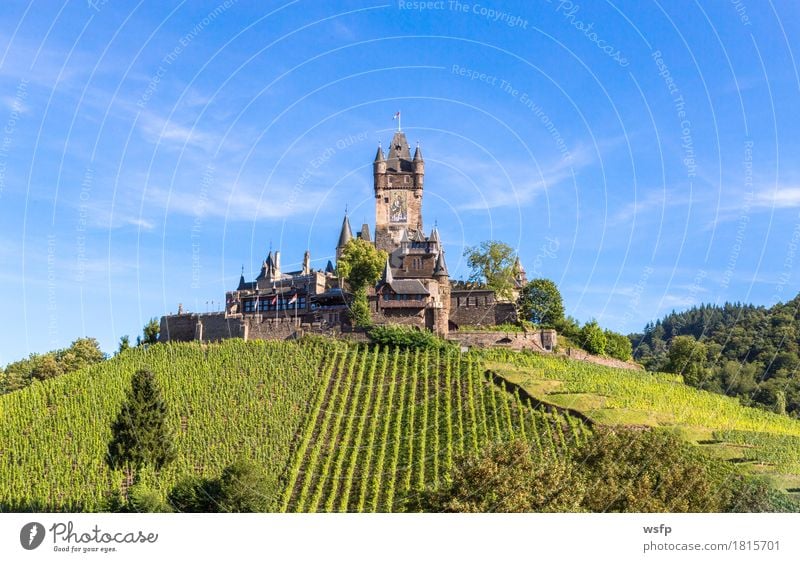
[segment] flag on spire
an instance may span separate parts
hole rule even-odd
[[[400,111],[397,111],[393,116],[393,120],[397,120],[398,122],[398,132],[402,131],[401,130],[401,122],[400,120],[401,116]]]

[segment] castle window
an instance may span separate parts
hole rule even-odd
[[[254,312],[255,308],[255,302],[251,300],[246,300],[248,301],[244,301],[243,305],[244,309],[244,312]]]

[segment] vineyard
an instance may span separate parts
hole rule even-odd
[[[525,353],[511,353],[504,350],[490,350],[482,353],[485,364],[504,379],[520,386],[542,403],[582,413],[594,422],[611,425],[642,425],[656,427],[671,427],[681,432],[686,438],[703,446],[710,452],[751,468],[759,473],[771,475],[785,487],[795,490],[800,480],[800,421],[759,409],[740,406],[738,399],[698,390],[683,384],[679,375],[614,369],[555,357]]]
[[[110,361],[0,397],[0,510],[59,511],[96,511],[104,508],[109,492],[126,490],[131,483],[121,472],[108,469],[105,450],[111,437],[110,426],[119,409],[134,370],[149,367],[156,375],[168,405],[178,451],[178,459],[156,475],[146,472],[139,475],[163,495],[185,475],[217,477],[223,468],[242,454],[257,460],[274,480],[280,493],[274,498],[274,511],[396,511],[404,497],[446,478],[458,454],[479,450],[485,443],[522,437],[539,447],[561,451],[585,440],[588,430],[580,421],[569,416],[542,413],[486,379],[480,357],[451,350],[405,351],[330,343],[285,343],[230,340],[215,345],[171,344],[128,351]]]

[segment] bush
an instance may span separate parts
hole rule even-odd
[[[627,361],[632,358],[632,345],[630,340],[628,337],[610,330],[606,330],[605,333],[606,340],[605,351],[608,356],[624,361]]]
[[[570,512],[581,511],[584,489],[577,473],[575,465],[565,458],[558,458],[548,452],[542,455],[531,450],[530,444],[520,441],[509,443],[498,443],[491,445],[478,455],[468,455],[457,460],[452,480],[439,489],[428,489],[417,495],[410,497],[405,506],[407,511],[484,513],[489,512]]]
[[[607,341],[605,332],[600,327],[595,320],[586,323],[581,330],[580,339],[582,347],[588,352],[593,354],[600,355],[605,354]]]
[[[559,457],[547,450],[541,455],[531,449],[530,444],[520,441],[490,445],[477,453],[458,458],[455,464],[452,479],[410,496],[403,505],[407,511],[455,512],[548,512],[552,511],[631,512],[798,512],[798,501],[770,487],[765,480],[742,473],[726,461],[711,457],[672,433],[660,430],[645,430],[596,427],[591,438],[581,447]]]
[[[198,478],[188,478],[181,481],[170,491],[168,498],[169,503],[175,511],[189,513],[233,513],[237,512],[250,513],[270,511],[277,496],[277,482],[265,473],[260,465],[251,460],[240,459],[225,468],[219,478],[212,479]]]
[[[444,341],[440,339],[430,332],[399,326],[388,326],[378,326],[369,331],[369,336],[373,343],[388,346],[407,348],[429,348],[434,349],[445,345]]]

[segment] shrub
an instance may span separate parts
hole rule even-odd
[[[595,320],[586,323],[581,330],[580,339],[583,348],[590,353],[598,355],[603,355],[606,351],[606,345],[607,341],[605,332],[600,327]]]
[[[369,331],[369,336],[373,343],[388,346],[407,348],[438,348],[445,344],[443,341],[430,332],[399,326],[378,326]]]
[[[624,361],[627,361],[632,358],[632,345],[630,340],[628,337],[610,330],[606,330],[605,333],[606,340],[605,351],[608,356]]]
[[[189,513],[212,513],[216,512],[229,513],[253,513],[271,511],[277,494],[277,483],[263,471],[260,465],[249,459],[240,459],[225,468],[219,478],[210,479],[200,478],[188,478],[181,481],[170,491],[168,498],[169,503],[175,511]]]

